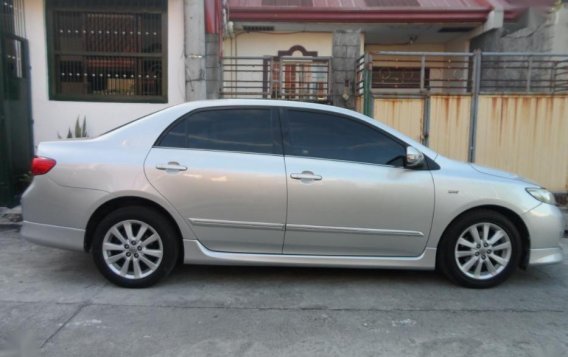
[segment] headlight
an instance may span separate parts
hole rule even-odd
[[[554,205],[556,204],[556,202],[553,194],[547,190],[543,188],[526,188],[526,191],[533,197],[539,201],[549,204]]]

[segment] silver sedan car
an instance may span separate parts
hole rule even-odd
[[[124,287],[147,287],[168,275],[177,264],[264,265],[322,267],[438,269],[454,282],[472,288],[487,288],[503,282],[519,267],[560,262],[563,255],[558,243],[564,229],[563,216],[556,206],[552,194],[538,185],[507,173],[446,158],[392,129],[359,113],[334,107],[304,103],[263,100],[224,100],[186,103],[154,113],[93,139],[41,143],[31,168],[35,176],[22,199],[24,221],[21,234],[33,243],[91,253],[100,272],[110,281]]]

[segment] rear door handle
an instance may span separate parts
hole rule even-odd
[[[293,179],[298,180],[305,180],[318,181],[322,180],[322,176],[318,175],[315,174],[309,171],[304,171],[301,173],[293,173],[289,176]]]
[[[178,162],[169,162],[166,164],[159,164],[155,167],[159,170],[172,171],[186,171],[187,169],[187,167],[179,164]]]

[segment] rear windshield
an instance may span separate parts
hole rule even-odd
[[[163,111],[170,108],[172,107],[168,107],[166,108],[152,112],[143,116],[130,121],[126,123],[109,130],[97,136],[100,137],[113,132],[119,129],[129,125],[138,121],[142,119],[146,118],[155,114]]]

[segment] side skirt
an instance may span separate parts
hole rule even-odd
[[[316,267],[373,268],[413,269],[422,270],[434,270],[436,262],[436,248],[426,248],[422,255],[418,257],[371,257],[349,256],[326,256],[304,255],[256,254],[219,252],[209,250],[197,240],[183,240],[184,250],[184,264],[191,264],[218,265],[247,265],[270,266],[293,266]]]

